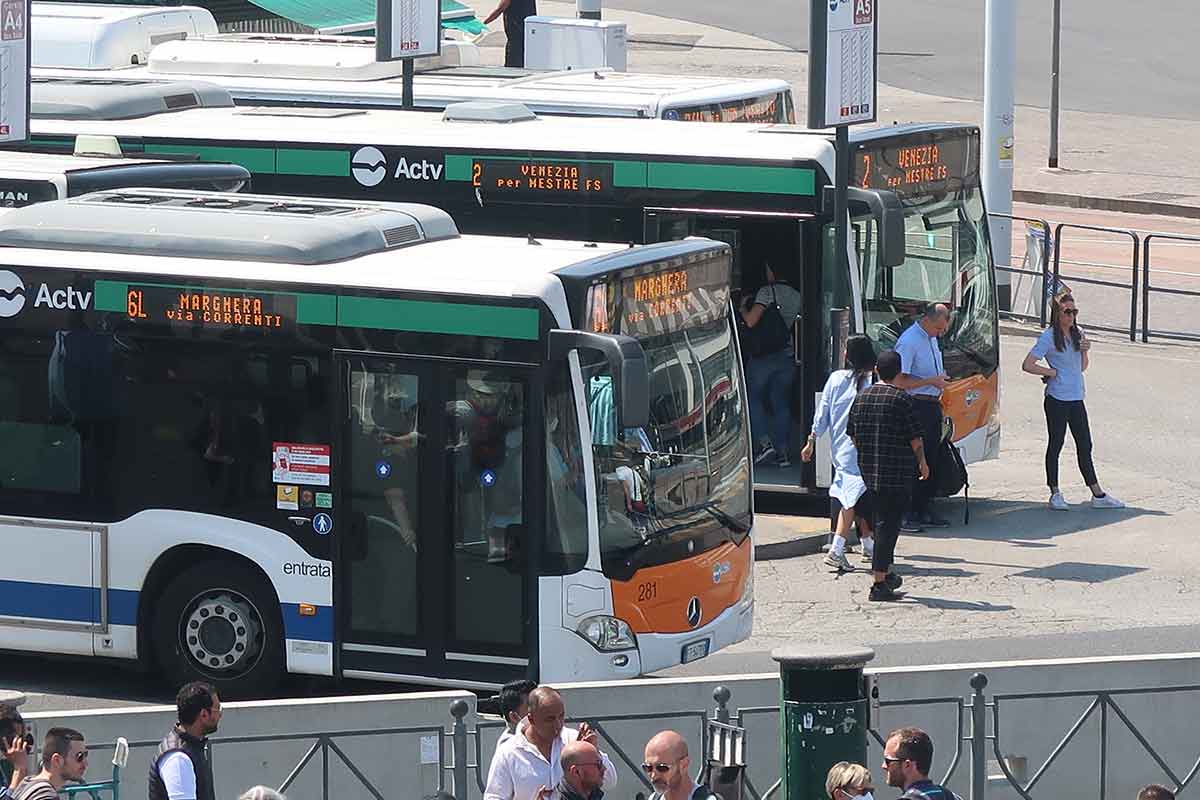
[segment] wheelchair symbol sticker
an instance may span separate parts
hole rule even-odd
[[[314,531],[320,535],[327,535],[333,530],[333,521],[330,515],[322,512],[317,514],[313,517],[312,524]]]

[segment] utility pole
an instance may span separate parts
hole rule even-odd
[[[1012,203],[1014,150],[1014,80],[1015,54],[1015,0],[986,0],[984,95],[984,111],[981,158],[983,191],[988,211],[995,214],[1012,215]],[[1011,220],[992,217],[991,226],[993,255],[997,267],[1011,267],[1012,231]],[[1011,273],[998,270],[996,276],[999,306],[1002,311],[1011,309]]]
[[[1048,166],[1053,169],[1059,168],[1059,114],[1060,102],[1059,98],[1060,82],[1060,49],[1061,27],[1061,0],[1053,0],[1052,37],[1051,93],[1050,102],[1050,130]]]

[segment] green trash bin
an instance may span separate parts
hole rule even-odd
[[[869,700],[866,696],[863,675],[863,667],[875,657],[871,648],[823,648],[789,647],[773,650],[772,657],[780,664],[781,682],[781,727],[782,777],[786,800],[826,800],[825,783],[829,768],[840,760],[860,763],[867,767],[867,741],[869,721]]]

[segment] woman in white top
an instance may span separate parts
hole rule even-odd
[[[828,493],[841,504],[836,533],[825,559],[826,563],[840,572],[853,570],[845,556],[846,536],[856,516],[856,508],[867,489],[860,472],[857,451],[853,442],[846,433],[847,420],[859,391],[871,385],[876,361],[874,348],[867,336],[857,335],[848,339],[846,355],[848,368],[832,373],[825,385],[815,413],[811,432],[801,454],[805,462],[811,461],[817,439],[828,430],[831,440],[835,473]],[[870,524],[865,513],[857,514],[860,520],[860,532],[865,555],[873,550]]]

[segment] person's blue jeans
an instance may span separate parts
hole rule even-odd
[[[753,436],[758,443],[768,439],[779,453],[788,453],[791,425],[791,414],[790,403],[795,370],[795,364],[790,348],[775,353],[750,359],[746,366],[749,386],[750,413]]]

